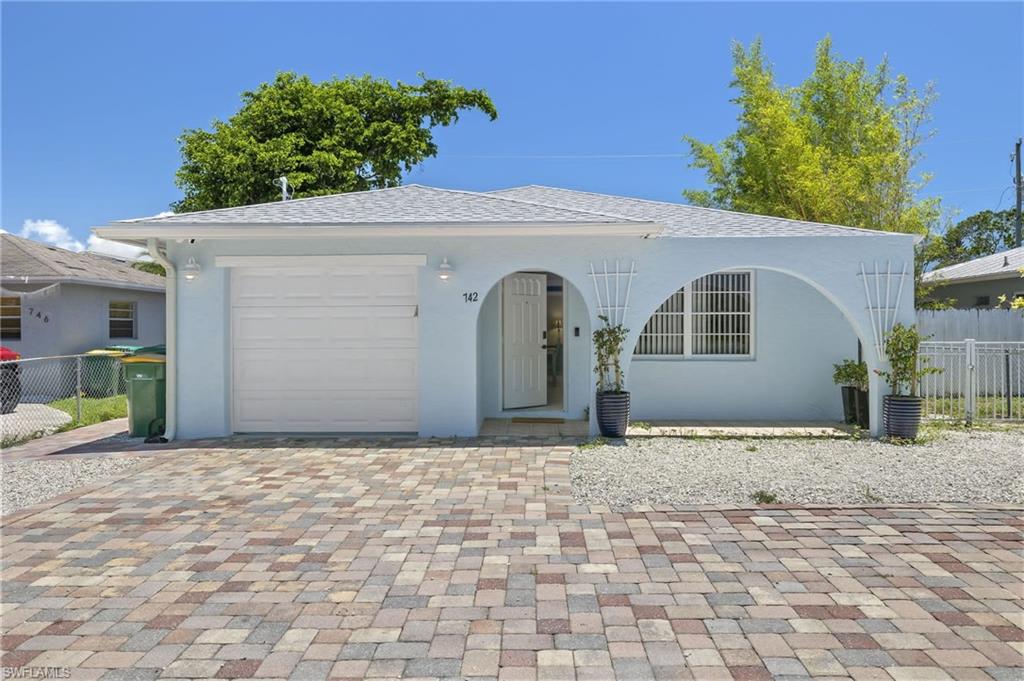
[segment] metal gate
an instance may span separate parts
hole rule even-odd
[[[1024,421],[1024,342],[984,342],[968,339],[961,341],[925,342],[921,344],[919,362],[942,369],[941,373],[928,375],[922,379],[918,392],[924,399],[925,418],[963,421],[967,423],[978,421]]]

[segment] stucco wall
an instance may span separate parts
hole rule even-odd
[[[15,350],[25,357],[37,357],[74,354],[113,344],[148,345],[163,343],[165,335],[164,293],[63,283],[51,295],[29,297],[22,300],[22,337],[20,341],[4,340],[3,345]],[[111,339],[109,335],[109,305],[111,301],[136,302],[136,339],[121,338]],[[10,289],[16,288],[11,285],[4,285]]]
[[[754,359],[691,358],[668,360],[634,357],[628,386],[632,394],[632,416],[639,420],[688,419],[706,420],[839,420],[842,413],[840,393],[831,380],[832,364],[846,358],[857,358],[857,337],[840,311],[817,291],[794,277],[764,270],[755,275],[755,306]]]
[[[872,368],[878,366],[860,273],[861,263],[884,259],[912,263],[912,239],[902,236],[881,234],[850,237],[834,237],[647,239],[611,237],[480,237],[372,239],[213,240],[168,244],[170,257],[179,264],[194,256],[204,269],[195,282],[176,281],[180,297],[178,342],[180,351],[178,411],[180,437],[219,436],[230,432],[229,298],[227,269],[215,267],[215,255],[425,254],[428,260],[419,277],[419,411],[420,433],[425,436],[474,435],[487,406],[480,393],[478,317],[489,290],[506,274],[521,270],[542,270],[560,274],[578,290],[592,323],[596,322],[598,302],[589,273],[591,264],[617,258],[627,266],[633,260],[637,269],[625,324],[632,331],[625,347],[632,348],[648,316],[682,283],[711,272],[732,267],[751,267],[789,272],[813,282],[848,317],[865,344],[865,359]],[[902,298],[893,320],[913,323],[913,296],[909,293]],[[442,257],[447,257],[455,272],[450,281],[441,281],[435,274]],[[881,390],[874,378],[873,413],[878,414]],[[778,385],[773,382],[766,400],[778,399]],[[467,302],[462,293],[477,292],[477,301]],[[727,394],[712,381],[705,390]],[[287,371],[287,357],[282,358],[282,371]],[[627,380],[633,363],[626,362]]]
[[[978,297],[989,296],[989,307],[997,306],[999,296],[1004,295],[1009,299],[1013,297],[1015,293],[1024,293],[1024,278],[1018,277],[998,280],[970,282],[951,284],[934,289],[928,297],[932,299],[945,300],[951,298],[956,300],[954,307],[960,309],[970,309],[978,307],[977,302]]]

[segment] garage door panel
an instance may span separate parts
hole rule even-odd
[[[244,432],[407,432],[416,430],[416,397],[404,391],[395,391],[354,389],[346,391],[281,391],[270,396],[265,392],[239,393],[241,400],[236,419],[236,427]]]
[[[405,267],[356,267],[339,270],[312,268],[236,268],[233,274],[232,302],[234,307],[275,305],[282,306],[338,306],[415,305],[417,300],[417,269]]]
[[[405,432],[417,430],[418,398],[417,372],[418,342],[416,295],[417,269],[408,267],[338,269],[305,267],[301,268],[237,268],[232,276],[233,384],[235,430],[243,432]]]

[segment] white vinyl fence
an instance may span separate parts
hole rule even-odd
[[[99,355],[71,355],[65,356],[34,358],[0,362],[0,443],[5,446],[83,424],[83,419],[115,411],[116,405],[104,404],[105,399],[125,394],[125,382],[122,364],[116,357]],[[90,409],[96,409],[98,414],[89,414]]]
[[[971,338],[960,341],[928,341],[921,344],[920,359],[922,364],[942,369],[941,373],[923,377],[919,390],[924,400],[924,418],[962,421],[969,424],[975,422],[1024,421],[1024,342],[1005,342],[977,341]]]
[[[922,335],[928,337],[932,341],[963,341],[970,338],[980,341],[1024,342],[1024,311],[1005,309],[973,309],[967,310],[951,309],[949,310],[918,310],[917,315],[917,326]]]

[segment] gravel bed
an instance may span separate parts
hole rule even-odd
[[[141,457],[101,457],[97,458],[73,458],[52,460],[40,459],[0,463],[0,515],[6,515],[23,508],[66,493],[78,487],[90,485],[103,479],[128,470],[142,462]]]
[[[1024,503],[1024,429],[1001,431],[945,431],[923,444],[896,445],[870,440],[718,439],[634,438],[624,442],[584,447],[573,453],[570,466],[574,497],[579,503],[615,506],[718,503],[753,505],[752,494],[761,490],[775,495],[779,503],[855,504],[928,502],[942,501]]]

